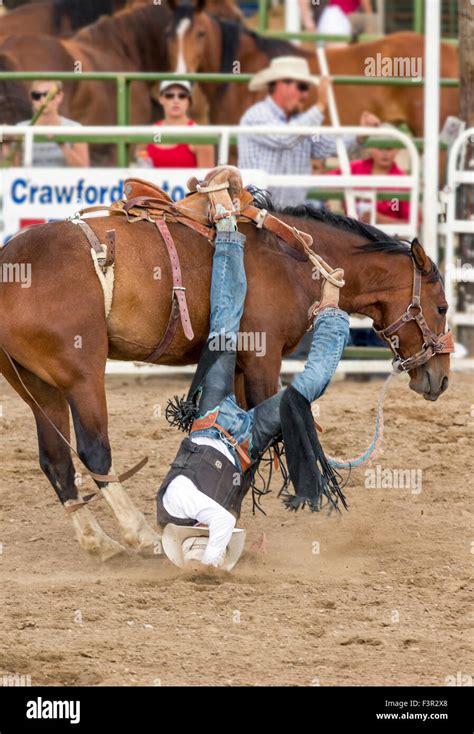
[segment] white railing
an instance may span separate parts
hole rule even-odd
[[[229,157],[231,135],[289,135],[342,137],[347,135],[392,138],[402,143],[408,151],[410,159],[410,174],[401,176],[357,175],[328,176],[324,175],[281,175],[267,174],[268,187],[312,188],[338,191],[353,187],[370,191],[382,189],[407,191],[410,195],[410,217],[408,223],[384,224],[376,225],[388,234],[410,237],[416,236],[418,227],[420,164],[419,156],[413,141],[404,133],[394,129],[354,126],[343,127],[262,125],[256,126],[203,126],[178,126],[167,129],[166,133],[186,137],[200,137],[219,136],[218,157],[219,164],[227,164]],[[157,135],[165,132],[162,128],[158,133],[157,126],[86,126],[74,128],[68,128],[61,126],[10,126],[2,125],[0,129],[0,136],[17,135],[24,135],[24,166],[32,165],[34,138],[39,135],[96,136],[107,138],[113,136],[117,138],[135,135],[150,135],[150,141]],[[428,253],[433,259],[437,260],[436,242],[424,243]]]
[[[439,233],[445,237],[446,244],[445,259],[445,289],[447,301],[452,307],[448,313],[448,319],[451,326],[467,325],[474,326],[474,313],[460,312],[455,310],[456,296],[456,284],[460,282],[474,282],[474,267],[469,264],[461,264],[457,252],[458,234],[474,234],[474,219],[458,219],[456,215],[457,201],[457,195],[460,185],[465,184],[474,186],[474,171],[462,170],[458,167],[463,159],[463,152],[468,139],[474,140],[474,127],[462,132],[454,142],[450,151],[448,162],[447,184],[440,197],[446,204],[446,222],[439,225]]]

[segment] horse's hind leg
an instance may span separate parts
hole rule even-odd
[[[115,473],[113,469],[107,427],[107,410],[103,375],[96,374],[94,378],[74,384],[67,395],[73,419],[79,456],[88,468],[95,473],[104,474]],[[122,530],[123,536],[127,544],[138,550],[151,549],[157,554],[161,553],[161,537],[147,522],[143,514],[135,507],[121,483],[117,482],[97,482],[106,500],[112,509]]]
[[[53,487],[59,499],[70,515],[77,538],[82,549],[100,557],[104,561],[124,551],[124,548],[106,534],[102,529],[92,513],[87,507],[83,506],[73,512],[67,510],[77,503],[80,499],[75,482],[75,473],[69,448],[53,428],[46,417],[24,389],[10,364],[4,355],[0,355],[0,371],[10,384],[32,409],[36,423],[38,438],[40,466]],[[24,383],[49,418],[69,441],[69,410],[67,402],[59,391],[17,364],[18,371]]]

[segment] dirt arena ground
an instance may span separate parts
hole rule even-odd
[[[472,423],[473,378],[454,374],[449,392],[436,403],[428,403],[410,391],[403,379],[392,385],[387,402],[385,452],[372,465],[393,471],[382,476],[395,478],[394,470],[413,470],[411,488],[374,487],[364,468],[354,472],[347,492],[351,510],[337,517],[285,511],[275,493],[263,500],[267,516],[252,516],[249,502],[239,523],[248,530],[248,549],[264,530],[267,536],[266,553],[246,553],[232,573],[222,576],[185,574],[161,557],[123,557],[102,566],[78,549],[71,525],[37,466],[36,434],[29,410],[0,377],[0,441],[2,461],[0,479],[0,576],[2,607],[0,623],[0,674],[31,676],[31,685],[243,685],[445,685],[459,675],[473,675],[469,615],[473,509],[467,500],[474,470],[469,434]],[[126,485],[139,506],[154,524],[154,493],[181,439],[160,414],[169,395],[184,392],[187,383],[183,379],[108,378],[111,435],[115,467],[120,471],[148,453],[151,462]],[[372,431],[379,381],[336,381],[320,403],[320,421],[325,428],[324,445],[331,454],[354,456],[367,447]],[[118,532],[106,505],[98,502],[93,511],[108,532],[117,538]]]

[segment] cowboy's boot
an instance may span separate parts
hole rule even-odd
[[[188,180],[188,187],[192,192],[196,192],[207,195],[209,202],[208,216],[211,223],[216,224],[222,219],[233,215],[233,212],[239,210],[239,198],[242,193],[242,184],[241,175],[239,169],[234,166],[226,165],[214,167],[201,182],[195,176]]]

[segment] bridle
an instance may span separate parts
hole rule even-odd
[[[384,329],[378,330],[374,327],[374,331],[387,342],[395,355],[392,363],[395,372],[407,372],[424,364],[432,357],[437,354],[450,353],[454,352],[454,340],[450,330],[443,334],[437,335],[430,329],[424,317],[421,302],[421,290],[422,274],[413,260],[414,273],[412,297],[411,301],[403,315]],[[392,336],[401,328],[411,321],[415,321],[422,333],[424,341],[422,349],[405,359],[399,354],[397,342]]]

